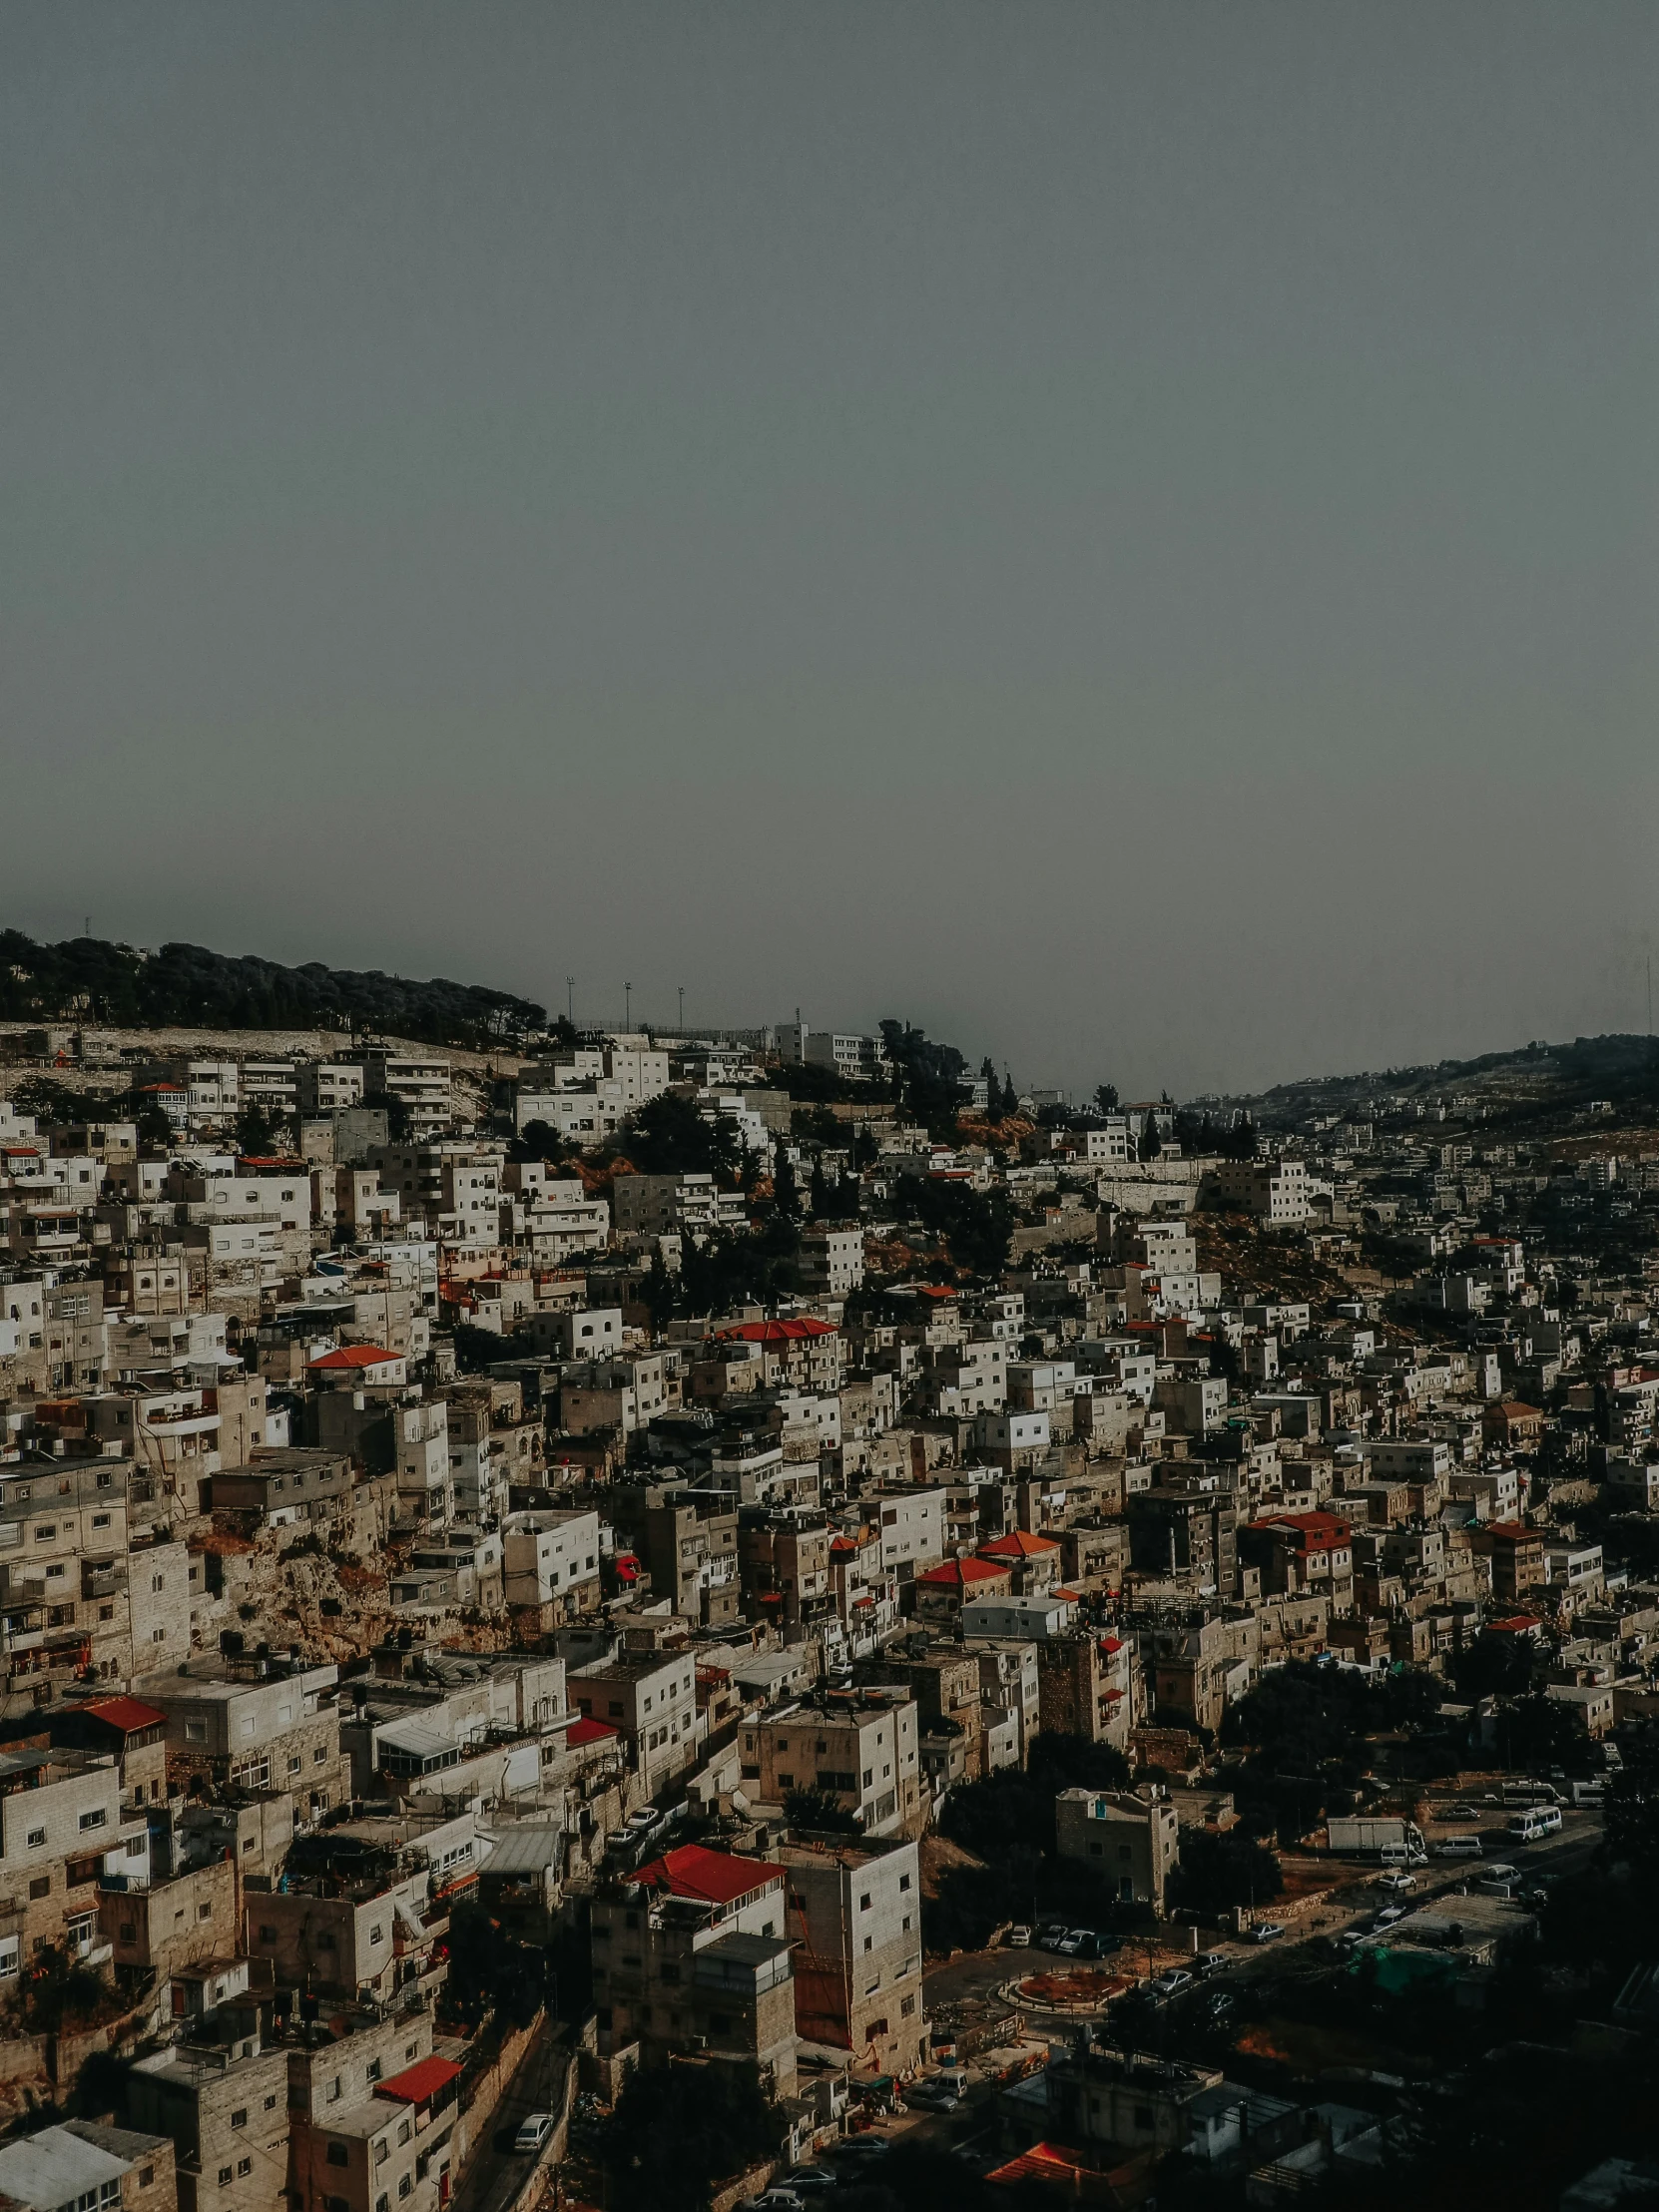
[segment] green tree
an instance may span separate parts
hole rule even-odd
[[[1213,1918],[1233,1908],[1263,1904],[1282,1894],[1284,1886],[1280,1862],[1273,1852],[1239,1831],[1219,1832],[1190,1828],[1182,1834],[1179,1864],[1172,1887],[1173,1902]]]
[[[448,1937],[449,1959],[446,1993],[449,2003],[475,2027],[490,2010],[498,2010],[516,2026],[527,2026],[552,1993],[549,1957],[543,1947],[526,1944],[510,1936],[477,1905],[461,1904],[452,1913]]]
[[[773,1192],[774,1206],[779,1214],[791,1220],[799,1220],[802,1211],[799,1189],[794,1165],[781,1141],[775,1141],[773,1149]]]
[[[730,1188],[740,1180],[742,1146],[728,1116],[703,1117],[691,1099],[672,1091],[659,1094],[634,1113],[627,1141],[628,1157],[642,1172],[657,1174],[708,1172],[722,1178]]]
[[[749,2075],[725,2064],[673,2063],[631,2073],[605,2131],[604,2157],[611,2189],[606,2200],[613,2212],[706,2212],[721,2185],[779,2151],[787,2130],[786,2116]]]
[[[1611,1777],[1606,1792],[1604,1847],[1609,1861],[1627,1863],[1645,1879],[1659,1878],[1659,1721],[1644,1721],[1626,1734],[1620,1745],[1622,1765]]]
[[[787,1792],[784,1803],[785,1816],[793,1829],[823,1834],[862,1835],[861,1825],[853,1814],[843,1809],[833,1797],[820,1790],[803,1788]]]
[[[1119,1105],[1119,1094],[1116,1086],[1109,1083],[1101,1083],[1095,1087],[1094,1098],[1098,1110],[1103,1116],[1117,1112]]]
[[[539,1161],[548,1164],[559,1164],[573,1157],[579,1149],[544,1119],[537,1118],[528,1123],[510,1148],[510,1158],[519,1163]]]
[[[245,1158],[268,1158],[280,1151],[286,1145],[286,1116],[270,1114],[259,1102],[252,1102],[242,1109],[237,1122],[237,1143],[239,1154]]]
[[[1539,1769],[1558,1767],[1584,1778],[1600,1770],[1600,1757],[1570,1705],[1542,1694],[1532,1694],[1500,1709],[1497,1718],[1499,1746],[1513,1767]]]
[[[897,1196],[904,1214],[943,1239],[953,1264],[980,1276],[998,1277],[1006,1265],[1013,1231],[1013,1212],[1003,1192],[981,1193],[965,1182],[949,1180],[932,1181],[908,1176],[901,1179]]]
[[[1032,1739],[1027,1771],[1035,1784],[1053,1791],[1076,1787],[1100,1791],[1127,1789],[1132,1774],[1127,1760],[1115,1747],[1071,1732],[1042,1730]]]

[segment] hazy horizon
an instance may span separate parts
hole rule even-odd
[[[0,921],[54,941],[77,932],[481,982],[619,1022],[629,979],[636,1018],[727,1025],[789,1018],[854,1029],[897,1014],[1036,1085],[1228,1091],[1644,1027],[1654,925],[1655,209],[1659,17],[1638,5],[1044,4],[429,6],[154,4],[16,7],[0,21],[7,285]]]

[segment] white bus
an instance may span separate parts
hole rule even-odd
[[[1562,1816],[1559,1808],[1551,1806],[1537,1806],[1511,1816],[1507,1825],[1507,1837],[1513,1843],[1530,1844],[1562,1829]]]

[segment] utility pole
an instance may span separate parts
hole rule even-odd
[[[625,1033],[631,1034],[631,996],[632,986],[631,982],[625,982]]]
[[[679,1010],[678,1021],[679,1032],[684,1035],[684,1008],[685,986],[681,985],[678,989]],[[1651,1029],[1651,972],[1650,974],[1650,1031]]]
[[[574,975],[567,975],[567,1018],[574,1028],[573,1007]]]

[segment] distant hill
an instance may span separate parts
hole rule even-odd
[[[1246,1108],[1262,1126],[1284,1128],[1321,1114],[1365,1116],[1373,1101],[1388,1098],[1453,1101],[1462,1098],[1478,1104],[1486,1116],[1501,1112],[1511,1117],[1568,1111],[1602,1098],[1621,1110],[1659,1107],[1659,1039],[1643,1035],[1607,1034],[1554,1045],[1538,1041],[1509,1052],[1488,1053],[1474,1058],[1304,1080],[1228,1102]]]
[[[353,1028],[387,1033],[428,1043],[480,1048],[547,1027],[545,1007],[508,993],[440,978],[418,981],[374,971],[342,971],[314,962],[291,968],[251,955],[229,956],[187,943],[168,943],[152,954],[90,936],[42,945],[16,930],[0,931],[0,1020],[98,1023],[115,1027],[188,1026],[229,1029]]]

